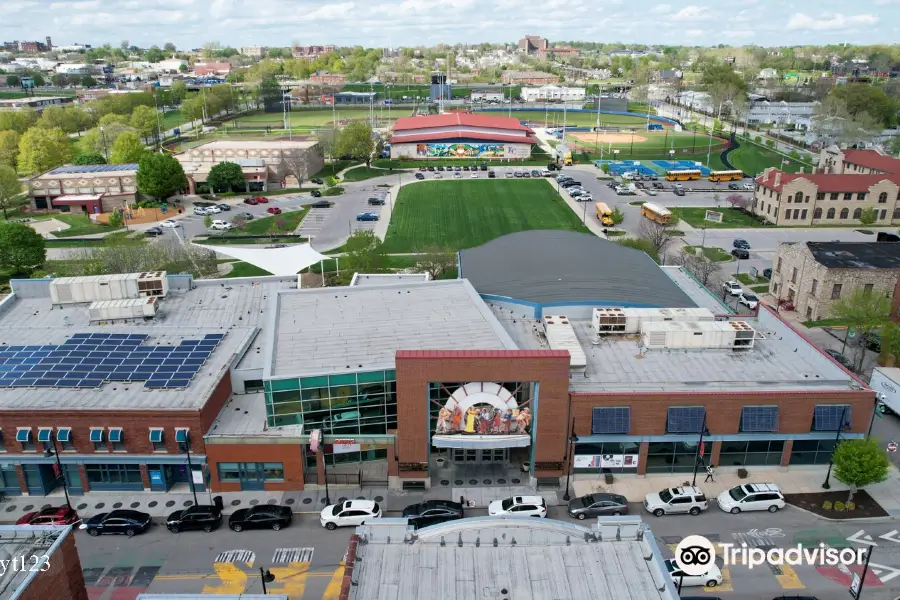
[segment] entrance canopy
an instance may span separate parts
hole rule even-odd
[[[439,448],[474,449],[497,449],[527,447],[531,445],[531,436],[527,434],[521,435],[436,435],[432,436],[432,443],[434,447]]]
[[[199,244],[193,245],[235,258],[265,270],[275,275],[296,275],[299,271],[330,258],[314,250],[310,244],[304,244],[278,248],[261,249],[251,248],[239,248],[228,246],[211,246]]]

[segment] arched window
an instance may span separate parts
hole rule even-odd
[[[853,219],[859,219],[861,215],[862,209],[860,208],[856,208],[854,211],[853,215]]]
[[[797,203],[801,203],[803,202],[803,198],[804,196],[802,192],[798,192],[795,197],[795,202]]]
[[[822,209],[820,208],[815,208],[814,210],[813,219],[821,219],[822,213]]]
[[[843,208],[840,213],[840,219],[847,219],[849,215],[849,211],[847,208]]]
[[[887,198],[888,196],[886,192],[883,192],[879,194],[878,203],[885,203],[887,202]]]
[[[827,212],[826,217],[828,219],[834,219],[835,217],[835,208],[829,208]]]

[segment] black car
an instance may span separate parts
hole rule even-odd
[[[615,181],[610,181],[607,183],[607,187],[612,188],[614,188],[618,186],[619,184]]]
[[[739,248],[736,248],[731,251],[732,256],[738,259],[749,259],[750,255],[748,250]]]
[[[175,511],[167,517],[166,524],[167,528],[173,533],[189,530],[202,530],[208,532],[215,530],[221,525],[222,519],[222,515],[216,506],[206,505],[196,505],[183,510]]]
[[[489,171],[488,172],[488,178],[495,178],[496,176],[496,175],[495,171],[491,170]]]
[[[418,180],[424,180],[425,178],[424,174],[420,172],[416,172],[418,173],[415,173],[415,178]]]
[[[445,169],[445,167],[443,166],[438,166],[437,169],[437,171],[444,171]]]
[[[839,352],[835,350],[829,349],[825,349],[825,353],[832,357],[836,361],[844,367],[850,370],[851,366],[850,361]]]
[[[462,167],[463,171],[469,171],[470,169],[468,165],[465,165]]]
[[[750,243],[743,239],[734,239],[733,242],[733,247],[736,248],[750,250]]]
[[[627,499],[623,496],[615,494],[603,493],[596,493],[573,499],[568,503],[568,514],[576,519],[583,520],[589,517],[614,515],[612,516],[617,516],[628,513],[628,508]]]
[[[408,519],[409,524],[415,525],[416,529],[450,521],[460,519],[464,517],[464,509],[462,505],[456,502],[441,500],[429,500],[424,502],[407,506],[403,511],[402,516]]]
[[[231,210],[231,209],[230,205],[222,203],[215,206],[218,208],[222,211],[226,212]]]
[[[482,164],[480,167],[480,170],[483,171],[487,171],[488,168],[486,164]]]
[[[310,204],[311,208],[330,208],[332,205],[331,201],[325,200],[320,200]]]
[[[320,178],[314,178],[310,180],[313,183],[321,185],[324,184],[323,180]]]
[[[652,184],[653,188],[660,189],[664,189],[664,185],[662,182],[654,181]],[[655,176],[653,176],[653,179],[655,180],[658,178]]]
[[[673,193],[678,196],[685,196],[685,191],[681,188],[673,188]]]
[[[245,221],[249,221],[254,219],[254,215],[251,213],[247,212],[243,212],[236,215],[235,214],[235,218],[240,217],[244,219]]]
[[[419,171],[425,171],[430,168],[434,168],[432,167],[420,166],[419,169]]]
[[[772,274],[772,270],[771,268],[767,268],[762,271],[762,276],[766,279],[767,279],[771,280]]]
[[[293,515],[291,509],[285,506],[265,504],[267,505],[258,505],[248,508],[235,511],[229,518],[229,527],[238,533],[244,529],[260,528],[271,529],[277,531],[291,524]]]
[[[321,191],[317,190],[312,190],[311,192],[311,196],[314,197],[321,197],[322,195]]]
[[[650,175],[649,178],[652,181],[656,181],[658,180],[658,176],[656,175]]]
[[[728,189],[731,190],[741,190],[740,185],[734,182],[732,182],[728,184]]]
[[[385,199],[381,198],[372,197],[368,199],[368,205],[377,206],[375,205],[380,206],[385,204]]]
[[[575,180],[573,182],[574,185],[578,186],[582,186],[582,182]]]
[[[547,169],[553,171],[553,170],[557,170],[558,166],[556,163],[551,162],[547,164]]]
[[[151,237],[155,237],[163,235],[164,231],[159,227],[151,227],[144,231],[146,236]]]
[[[424,167],[420,168],[420,171],[424,171],[433,172],[435,171],[435,167],[433,166],[426,166],[428,167]]]
[[[84,529],[92,536],[98,536],[102,534],[121,534],[130,537],[144,532],[150,527],[152,520],[150,514],[132,510],[114,510],[107,513],[101,513],[85,521],[79,527]]]

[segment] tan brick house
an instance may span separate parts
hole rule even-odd
[[[892,297],[900,275],[900,244],[872,242],[808,242],[804,243],[784,243],[780,245],[774,262],[769,291],[779,300],[792,304],[797,312],[809,320],[820,320],[831,316],[830,308],[834,302],[847,297],[859,289]]]
[[[862,149],[847,149],[843,150],[836,146],[830,146],[821,150],[819,164],[820,170],[826,173],[851,174],[900,174],[900,159],[883,154],[876,150]]]

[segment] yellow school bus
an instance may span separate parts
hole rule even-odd
[[[743,179],[744,173],[740,170],[730,170],[728,171],[711,171],[708,177],[708,180],[714,182],[737,181]]]
[[[702,174],[700,170],[672,170],[666,172],[665,179],[669,181],[681,181],[698,180],[701,178]]]
[[[650,202],[642,204],[642,216],[649,219],[651,221],[665,225],[668,225],[672,213],[666,208]]]
[[[606,227],[610,227],[614,225],[614,222],[612,216],[612,211],[606,203],[600,202],[595,204],[596,214],[602,225]]]

